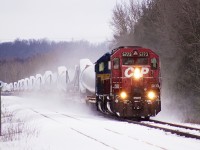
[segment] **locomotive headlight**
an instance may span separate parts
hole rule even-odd
[[[155,92],[151,91],[149,91],[147,95],[150,100],[152,100],[156,98],[156,96]]]
[[[127,96],[126,92],[121,92],[120,95],[121,98],[123,99],[127,98]]]
[[[135,68],[133,73],[133,77],[136,79],[138,79],[142,77],[142,74],[139,68]]]

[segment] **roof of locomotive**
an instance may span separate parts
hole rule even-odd
[[[113,49],[111,53],[108,52],[106,53],[95,62],[95,64],[97,64],[101,62],[108,61],[110,60],[110,56],[114,54],[116,52],[121,49],[132,49],[136,50],[140,49],[147,50],[155,55],[159,56],[155,53],[155,52],[150,49],[141,47],[142,46],[122,46],[118,47],[114,49]]]
[[[145,50],[150,52],[158,57],[159,57],[154,51],[148,48],[146,48],[139,46],[121,46],[119,47],[118,47],[112,50],[111,55],[112,55],[119,50],[123,49],[127,49],[140,50]]]
[[[111,51],[111,55],[112,54],[120,49],[125,48],[143,48],[140,46],[120,46],[116,48],[115,48]]]
[[[110,55],[112,55],[108,52],[106,53],[101,57],[97,60],[95,64],[106,61],[109,61],[110,59]]]

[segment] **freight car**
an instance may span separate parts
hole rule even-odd
[[[161,85],[160,62],[159,57],[156,53],[151,50],[147,48],[143,48],[138,46],[128,46],[124,47],[119,47],[115,49],[110,53],[107,53],[97,60],[95,64],[95,74],[96,78],[95,83],[95,101],[97,109],[103,112],[114,114],[121,117],[136,117],[148,119],[152,116],[157,115],[161,110]]]

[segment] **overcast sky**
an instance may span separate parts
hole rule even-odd
[[[0,0],[0,42],[11,41],[17,38],[24,39],[37,39],[46,38],[50,40],[80,40],[84,39],[93,42],[101,42],[105,40],[109,40],[112,35],[112,31],[109,23],[111,19],[112,15],[112,10],[117,2],[119,2],[122,0]]]

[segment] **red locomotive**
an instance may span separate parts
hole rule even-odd
[[[147,48],[143,48],[138,46],[129,46],[125,47],[119,47],[113,50],[112,50],[111,54],[107,53],[97,60],[95,67],[96,81],[95,85],[96,103],[97,109],[103,112],[108,112],[117,115],[121,117],[141,117],[146,119],[157,114],[161,111],[161,101],[160,94],[161,86],[160,69],[160,65],[159,56],[151,50]]]

